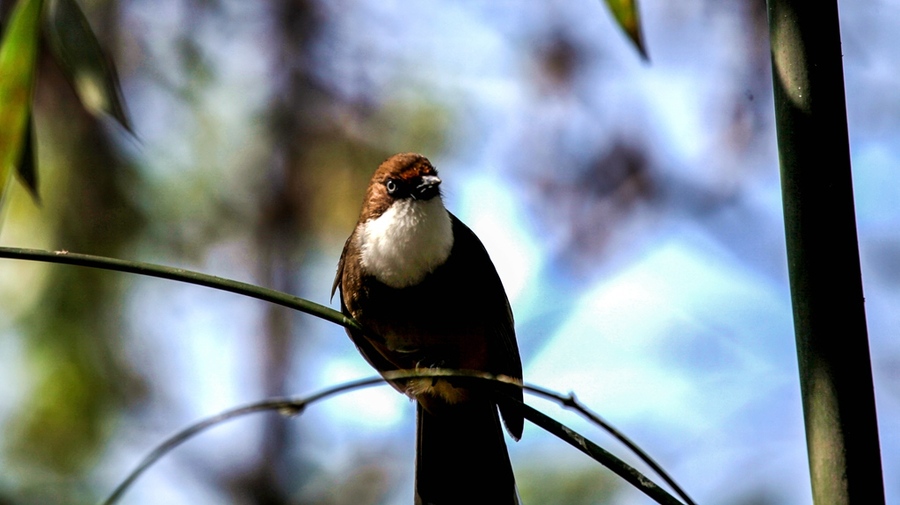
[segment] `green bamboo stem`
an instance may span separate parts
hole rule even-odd
[[[788,261],[813,498],[818,505],[884,504],[884,493],[872,375],[868,343],[854,207],[837,0],[768,0],[777,132],[781,174]]]

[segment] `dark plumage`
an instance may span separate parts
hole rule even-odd
[[[513,318],[502,283],[483,245],[471,230],[443,207],[438,188],[441,179],[426,158],[415,154],[398,154],[383,162],[371,180],[357,226],[345,244],[332,291],[340,290],[342,312],[356,319],[367,330],[365,335],[352,329],[347,332],[367,361],[380,372],[435,367],[484,371],[521,380],[522,368],[516,342]],[[418,402],[418,430],[416,472],[416,503],[440,504],[518,504],[515,482],[503,435],[495,396],[478,387],[462,388],[456,380],[415,379],[392,384]],[[500,401],[500,414],[514,439],[522,437],[523,415],[512,405]],[[521,401],[521,388],[509,387],[507,393]]]

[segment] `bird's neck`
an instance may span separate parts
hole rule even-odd
[[[388,286],[402,288],[418,284],[430,273],[447,260],[453,245],[452,221],[439,196],[426,200],[405,199],[396,201],[382,214],[361,224],[358,236],[363,270]]]

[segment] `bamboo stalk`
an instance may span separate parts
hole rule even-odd
[[[788,261],[813,498],[820,505],[860,504],[884,504],[884,493],[872,375],[868,343],[854,207],[837,1],[768,0],[778,143],[781,173]]]

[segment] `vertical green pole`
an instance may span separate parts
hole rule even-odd
[[[837,0],[768,0],[776,119],[790,280],[813,498],[816,505],[884,504],[884,490],[855,221]]]

